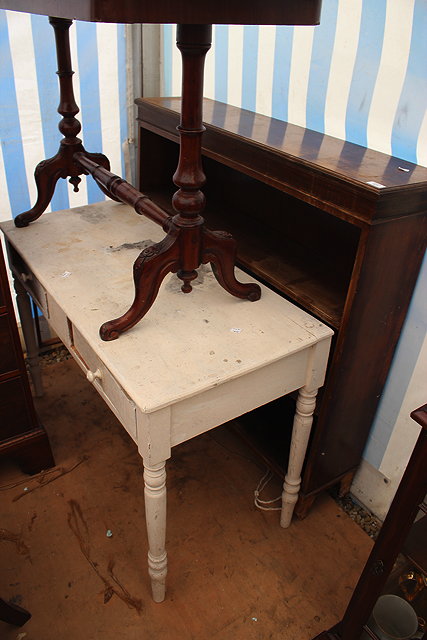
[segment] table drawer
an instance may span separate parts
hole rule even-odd
[[[13,247],[9,245],[8,250],[10,255],[11,265],[11,269],[13,273],[20,281],[46,317],[48,317],[48,307],[47,292],[34,275],[23,259]]]
[[[30,274],[30,277],[23,283],[28,292],[44,315],[48,317],[48,305],[47,294],[45,290],[33,274]]]
[[[77,329],[73,325],[72,330],[72,343],[70,351],[86,374],[88,379],[93,385],[116,416],[134,440],[136,440],[136,410],[135,405],[115,379],[109,370],[97,356]]]
[[[47,297],[49,314],[47,319],[51,327],[66,347],[70,348],[72,344],[71,325],[64,311],[60,307],[52,296],[48,292]]]

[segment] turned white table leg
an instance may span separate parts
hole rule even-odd
[[[166,524],[166,479],[165,462],[149,467],[144,464],[144,477],[145,487],[144,491],[145,499],[145,508],[149,548],[148,553],[148,571],[151,579],[152,593],[155,602],[163,602],[165,595],[165,584],[167,572],[167,556],[165,548]]]
[[[306,387],[302,387],[299,391],[296,407],[296,411],[293,423],[293,427],[288,467],[283,487],[281,518],[280,522],[281,526],[285,528],[289,526],[291,521],[294,508],[297,501],[301,482],[301,472],[305,456],[313,420],[313,415],[316,403],[317,389],[309,391]]]

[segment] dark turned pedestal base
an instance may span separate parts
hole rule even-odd
[[[176,273],[183,282],[182,291],[187,294],[192,291],[191,283],[197,276],[197,269],[203,264],[210,262],[217,281],[225,290],[239,298],[255,301],[260,298],[261,292],[258,284],[244,284],[237,281],[234,275],[236,244],[230,234],[222,231],[209,231],[204,225],[202,214],[206,199],[200,189],[206,182],[201,163],[201,137],[205,129],[202,120],[204,58],[211,45],[211,25],[178,25],[177,45],[182,54],[183,65],[181,122],[178,128],[180,135],[180,154],[178,166],[173,178],[178,190],[173,196],[172,203],[177,215],[172,218],[125,181],[109,172],[109,161],[105,156],[86,152],[77,136],[81,127],[75,116],[79,111],[73,95],[69,31],[72,21],[67,19],[49,18],[55,32],[60,88],[60,104],[58,110],[63,117],[58,127],[64,137],[57,155],[40,163],[34,172],[39,196],[33,209],[19,215],[15,220],[16,226],[23,227],[40,217],[50,202],[58,179],[68,177],[77,191],[81,175],[91,173],[103,192],[112,199],[133,205],[137,213],[146,215],[163,227],[167,234],[162,241],[144,250],[134,264],[133,273],[135,288],[135,299],[129,310],[121,316],[102,325],[100,335],[103,340],[114,340],[122,333],[136,324],[148,311],[156,298],[161,282],[169,272]]]
[[[57,181],[61,178],[69,178],[70,183],[74,185],[74,190],[78,192],[78,186],[81,180],[79,176],[85,173],[79,164],[75,161],[74,156],[76,152],[82,153],[92,160],[109,170],[110,166],[109,160],[102,154],[86,152],[81,141],[77,136],[81,129],[80,123],[75,117],[79,110],[74,97],[72,81],[73,71],[71,65],[71,58],[69,38],[69,29],[73,20],[52,17],[48,19],[54,29],[56,44],[60,90],[60,102],[58,111],[63,117],[59,124],[59,129],[63,136],[58,153],[54,157],[44,160],[37,165],[34,176],[37,188],[37,200],[34,206],[28,211],[22,213],[15,218],[15,225],[23,228],[41,216],[49,204],[53,196]]]

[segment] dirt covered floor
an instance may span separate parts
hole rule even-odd
[[[278,511],[263,512],[254,507],[254,491],[265,471],[263,465],[226,425],[175,448],[168,464],[168,515],[167,546],[169,561],[166,601],[156,605],[151,599],[146,564],[147,550],[143,494],[142,465],[135,445],[72,360],[43,365],[45,396],[36,402],[39,415],[49,435],[57,465],[54,469],[29,478],[4,459],[0,467],[1,504],[0,537],[0,596],[30,610],[33,616],[21,629],[0,623],[1,640],[204,640],[308,640],[337,621],[344,610],[373,542],[326,494],[321,496],[305,521],[294,521],[288,531],[280,528]],[[280,482],[273,478],[263,494],[264,500],[281,495]]]

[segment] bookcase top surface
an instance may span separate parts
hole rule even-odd
[[[205,98],[203,108],[203,119],[206,129],[202,139],[203,154],[220,163],[307,203],[359,226],[374,224],[412,215],[427,214],[427,168],[371,149],[289,123]],[[177,127],[179,123],[181,99],[176,97],[137,98],[138,118],[141,127],[170,140],[179,142]]]
[[[289,123],[226,104],[205,98],[203,107],[204,121],[209,127],[221,130],[228,136],[244,139],[246,143],[281,154],[285,158],[292,159],[318,170],[322,170],[359,184],[358,186],[378,192],[392,188],[409,187],[419,185],[427,191],[427,168],[387,154]],[[155,108],[163,108],[179,114],[181,98],[147,98],[136,101],[138,105],[151,105]]]

